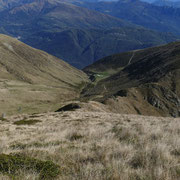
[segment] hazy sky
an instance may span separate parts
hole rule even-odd
[[[142,0],[140,1],[151,2],[155,2],[157,0]],[[163,0],[165,1],[176,2],[180,1],[180,0]]]

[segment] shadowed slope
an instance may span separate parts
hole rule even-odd
[[[86,7],[90,9],[96,10],[105,14],[108,14],[114,16],[135,24],[140,25],[147,28],[160,31],[163,32],[171,32],[179,35],[180,33],[179,29],[180,27],[180,9],[166,6],[161,7],[138,0],[120,0],[116,2],[92,2],[76,3],[80,6]]]
[[[32,36],[22,40],[34,47],[39,48],[49,53],[66,60],[69,63],[76,67],[81,68],[93,63],[97,60],[112,54],[117,53],[123,52],[128,50],[141,49],[166,43],[177,40],[172,34],[164,33],[160,33],[146,29],[142,28],[137,28],[123,27],[121,28],[111,28],[108,30],[92,29],[86,30],[88,29],[69,29],[59,32],[51,32],[41,31],[32,35]]]
[[[45,28],[42,30],[53,30],[59,31],[60,29],[69,28],[101,28],[118,27],[129,26],[132,24],[117,18],[84,8],[76,6],[72,4],[65,3],[60,1],[52,0],[41,0],[35,1],[17,6],[6,10],[0,13],[1,23],[0,21],[1,26],[5,27],[10,32],[18,34],[15,30],[19,29],[21,32],[32,33],[32,30],[38,32],[40,28]],[[19,34],[21,35],[20,31]]]
[[[80,68],[82,68],[96,61],[97,60],[112,54],[136,49],[140,49],[150,47],[157,45],[163,44],[177,40],[177,37],[169,33],[161,33],[146,29],[115,17],[85,8],[79,7],[69,3],[62,3],[65,1],[51,0],[30,0],[18,5],[0,12],[0,32],[8,34],[8,33],[33,47],[43,50],[55,56],[63,59],[74,66]]]
[[[92,96],[97,97],[97,95],[101,95],[101,101],[104,101],[113,96],[117,97],[121,97],[121,100],[129,105],[131,110],[135,109],[134,113],[158,115],[166,115],[179,116],[180,110],[180,59],[180,43],[177,42],[166,45],[143,50],[129,52],[111,56],[99,61],[95,64],[86,68],[85,67],[85,71],[92,75],[95,73],[94,77],[97,81],[97,77],[101,77],[100,81],[96,85],[85,92],[85,96]]]

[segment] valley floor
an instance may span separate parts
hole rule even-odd
[[[71,112],[47,113],[41,114],[12,116],[0,120],[0,154],[20,153],[26,156],[44,160],[49,160],[60,166],[60,173],[57,179],[66,180],[87,180],[98,180],[102,179],[115,180],[180,180],[180,118],[172,119],[174,118],[151,117],[132,115],[127,115],[102,112],[86,112],[82,109]],[[29,171],[21,169],[14,177],[18,179],[28,180],[39,179],[39,175],[33,168]],[[7,173],[0,175],[0,179],[12,179]]]

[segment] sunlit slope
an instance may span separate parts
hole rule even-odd
[[[52,56],[42,51],[34,49],[19,41],[10,37],[4,35],[0,35],[0,63],[1,97],[1,102],[3,103],[3,107],[7,105],[7,109],[12,106],[27,106],[32,103],[35,105],[37,101],[43,105],[44,100],[47,104],[52,102],[60,97],[60,101],[66,99],[66,95],[69,99],[74,98],[74,97],[80,87],[87,80],[86,75],[82,72],[72,67],[63,61]],[[71,94],[71,96],[67,95]]]

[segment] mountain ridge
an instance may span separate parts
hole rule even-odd
[[[0,12],[0,32],[16,37],[20,40],[33,47],[44,50],[53,55],[65,60],[69,63],[81,69],[97,60],[109,55],[120,52],[129,50],[140,49],[166,43],[177,40],[177,37],[169,33],[161,33],[146,29],[114,17],[80,7],[67,3],[55,0],[44,1],[46,0],[35,1],[33,0],[26,3]]]
[[[171,41],[176,40],[176,37],[174,37],[170,34],[159,33],[140,28],[112,28],[108,30],[103,30],[93,29],[89,30],[77,29],[68,29],[61,32],[52,33],[43,31],[33,35],[33,38],[29,37],[28,39],[22,40],[26,42],[32,46],[37,48],[41,47],[41,48],[49,53],[66,60],[69,63],[75,66],[75,67],[82,68],[88,65],[93,63],[97,60],[107,56],[111,54],[117,53],[129,50],[140,49],[160,44],[164,44]],[[36,42],[34,42],[34,38],[37,38]],[[59,42],[66,42],[65,44]]]
[[[166,6],[162,6],[162,7],[151,4],[137,0],[127,0],[129,1],[124,0],[120,0],[117,2],[92,2],[77,3],[77,5],[88,8],[88,9],[92,9],[102,13],[112,15],[112,16],[120,18],[137,25],[140,25],[149,29],[151,29],[163,32],[171,32],[177,35],[180,35],[179,26],[180,28],[180,9]]]
[[[0,34],[0,66],[1,70],[0,75],[1,94],[0,99],[0,108],[1,106],[0,114],[5,112],[10,113],[14,112],[18,113],[18,109],[20,106],[23,112],[41,112],[53,107],[57,104],[61,103],[65,100],[72,99],[78,97],[80,91],[83,86],[88,80],[86,75],[81,71],[71,66],[65,62],[57,58],[42,51],[33,48],[15,39],[5,35]]]
[[[129,112],[152,115],[179,116],[180,114],[180,68],[180,63],[179,59],[180,55],[180,42],[175,42],[167,45],[150,48],[143,50],[136,51],[132,51],[120,54],[107,57],[84,69],[91,77],[96,83],[84,89],[83,94],[84,98],[91,99],[95,99],[102,102],[107,103],[116,104],[116,106],[120,106],[120,103],[125,104],[129,107]],[[122,107],[122,113],[128,109]],[[111,67],[111,60],[113,61],[113,65]],[[117,98],[117,101],[113,99],[113,97]],[[98,81],[95,79],[101,77]],[[119,102],[117,102],[119,98]]]

